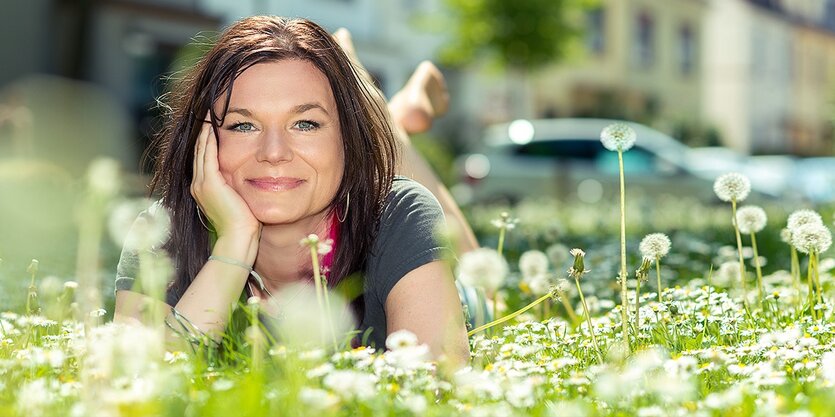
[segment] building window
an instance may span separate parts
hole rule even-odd
[[[605,10],[602,8],[598,8],[588,12],[586,20],[586,42],[588,50],[598,54],[603,54],[605,47]]]
[[[693,28],[688,24],[684,24],[679,28],[678,37],[678,67],[682,75],[689,75],[694,71],[696,63],[696,43]]]
[[[655,54],[655,25],[654,20],[650,14],[646,12],[642,12],[638,14],[636,21],[634,45],[633,49],[634,61],[639,68],[649,68],[654,64]]]

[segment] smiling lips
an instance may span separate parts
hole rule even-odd
[[[246,180],[247,183],[258,189],[266,191],[282,191],[294,189],[306,182],[302,179],[290,177],[261,177],[259,178],[254,178]]]

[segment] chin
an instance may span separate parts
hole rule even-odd
[[[285,207],[282,205],[278,205],[273,202],[269,203],[264,202],[260,204],[249,204],[250,208],[253,214],[259,221],[265,225],[274,224],[282,224],[291,223],[299,219],[298,207]]]

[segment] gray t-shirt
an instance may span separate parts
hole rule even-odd
[[[385,341],[387,334],[385,304],[388,294],[401,278],[414,269],[433,261],[441,259],[446,248],[439,243],[435,236],[439,226],[444,223],[444,216],[439,201],[424,187],[411,179],[397,176],[394,181],[381,217],[378,233],[368,257],[364,273],[363,294],[364,311],[358,328],[362,334],[371,329],[366,343],[381,350],[385,348]],[[138,270],[138,257],[135,252],[123,249],[117,269],[115,290],[131,290]],[[158,203],[139,215],[142,216],[154,215],[155,211],[161,209]],[[176,305],[177,299],[167,299],[168,304]]]

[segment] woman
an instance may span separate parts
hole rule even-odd
[[[336,240],[327,278],[329,288],[356,271],[364,274],[363,297],[355,301],[361,322],[360,329],[370,331],[370,342],[382,349],[387,335],[400,329],[409,329],[437,356],[444,355],[459,363],[468,359],[468,344],[459,299],[449,267],[440,260],[443,250],[431,236],[443,216],[442,207],[427,189],[408,179],[395,177],[398,143],[383,99],[330,35],[319,26],[307,20],[286,20],[276,17],[250,17],[233,24],[173,91],[166,125],[155,144],[159,153],[150,192],[161,191],[161,204],[172,216],[171,237],[163,247],[173,259],[176,272],[165,297],[174,310],[210,337],[220,338],[232,306],[245,289],[261,299],[299,281],[309,281],[313,274],[308,251],[297,242],[311,233]],[[132,291],[132,274],[121,271],[117,278],[116,318],[137,317],[136,307],[140,295]],[[263,280],[263,287],[249,285],[254,270]],[[132,254],[124,253],[120,264],[127,265]]]

